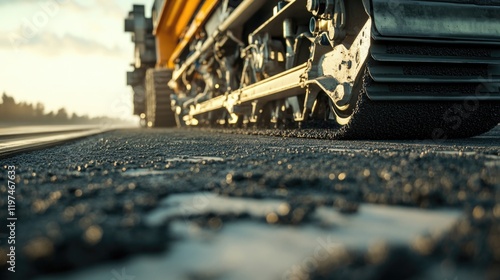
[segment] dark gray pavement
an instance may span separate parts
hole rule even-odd
[[[16,274],[7,271],[6,226],[1,226],[0,273],[2,279],[23,279],[37,277],[48,279],[358,279],[467,279],[471,276],[497,280],[500,275],[500,133],[494,131],[488,135],[464,140],[432,141],[343,141],[228,134],[206,130],[148,130],[132,129],[105,133],[55,147],[3,159],[0,177],[0,221],[7,221],[7,166],[16,166]]]

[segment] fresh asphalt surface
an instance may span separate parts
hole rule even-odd
[[[390,241],[366,250],[347,249],[322,259],[310,269],[281,276],[269,275],[268,279],[465,279],[471,276],[492,279],[500,278],[500,134],[498,128],[487,136],[442,142],[424,141],[343,141],[233,134],[202,130],[155,129],[151,130],[134,129],[109,132],[58,146],[2,159],[0,221],[6,221],[7,197],[7,165],[16,166],[16,208],[18,220],[16,230],[16,274],[7,271],[6,227],[1,227],[0,279],[25,279],[30,276],[63,279],[109,263],[144,255],[153,258],[159,254],[167,255],[184,238],[172,234],[173,223],[177,220],[185,221],[217,235],[224,233],[225,228],[250,220],[266,228],[301,228],[320,222],[311,216],[320,206],[330,208],[347,217],[357,217],[359,206],[367,204],[401,206],[412,209],[439,209],[459,211],[460,217],[441,235],[424,235],[409,244],[393,245]],[[159,206],[161,200],[180,193],[211,193],[232,199],[247,198],[256,200],[277,199],[285,202],[286,208],[260,217],[239,211],[220,213],[202,209],[195,215],[178,215],[154,224],[147,223],[147,216]],[[116,270],[98,275],[93,279],[173,279],[168,274],[156,275],[149,269],[150,274],[120,277],[122,266]],[[212,271],[185,271],[184,279],[233,279],[215,266]],[[176,261],[189,264],[191,255]],[[215,251],[209,258],[216,261],[220,257]],[[242,274],[236,279],[252,279],[249,275]],[[278,260],[268,259],[271,265]]]

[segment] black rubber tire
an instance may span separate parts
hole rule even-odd
[[[170,96],[173,92],[168,86],[168,81],[171,79],[172,71],[166,70],[149,69],[146,73],[146,118],[148,127],[176,127],[175,115],[171,107],[171,100]]]
[[[469,138],[487,132],[499,124],[500,120],[500,101],[479,101],[472,98],[466,101],[445,102],[441,101],[437,102],[422,101],[408,102],[384,101],[371,101],[366,94],[366,89],[372,82],[370,75],[365,70],[361,80],[362,84],[354,111],[348,123],[340,128],[335,134],[335,138],[340,139],[431,139],[437,141],[454,138]]]

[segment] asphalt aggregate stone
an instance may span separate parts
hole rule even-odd
[[[331,207],[343,215],[356,215],[361,202],[424,209],[460,209],[464,213],[451,229],[439,236],[422,236],[407,246],[393,246],[389,243],[376,244],[364,251],[347,249],[323,261],[314,269],[289,279],[429,279],[436,276],[431,272],[446,266],[451,272],[450,277],[460,277],[460,273],[472,273],[488,279],[500,279],[500,141],[498,129],[485,136],[462,140],[432,141],[342,141],[235,134],[234,130],[153,129],[149,130],[130,129],[110,132],[48,149],[30,152],[2,160],[2,166],[13,165],[17,168],[16,210],[18,217],[16,241],[16,277],[20,279],[84,269],[104,262],[134,255],[164,252],[178,240],[170,234],[171,222],[186,219],[205,228],[220,230],[224,225],[244,220],[253,220],[263,224],[303,226],[312,223],[322,223],[311,217],[318,207]],[[209,211],[187,217],[172,217],[157,225],[146,224],[145,216],[161,204],[162,199],[174,194],[208,192],[229,198],[278,199],[285,201],[280,210],[259,218],[246,213],[222,214]],[[3,242],[0,248],[0,278],[15,279],[6,270],[7,248]],[[6,171],[5,167],[0,179],[0,192],[6,196]],[[0,199],[0,208],[7,208],[7,199]],[[6,221],[6,211],[0,211],[0,220]],[[6,228],[1,228],[0,234],[6,235]],[[321,131],[310,138],[320,138]]]

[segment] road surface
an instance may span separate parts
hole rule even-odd
[[[220,133],[212,130],[166,129],[143,130],[131,129],[104,133],[55,147],[14,156],[3,160],[0,181],[0,220],[7,220],[7,166],[15,166],[16,243],[15,274],[8,271],[6,238],[10,235],[3,225],[0,261],[2,279],[25,279],[32,276],[41,279],[461,279],[500,278],[500,135],[497,131],[488,135],[465,140],[431,141],[339,141]]]

